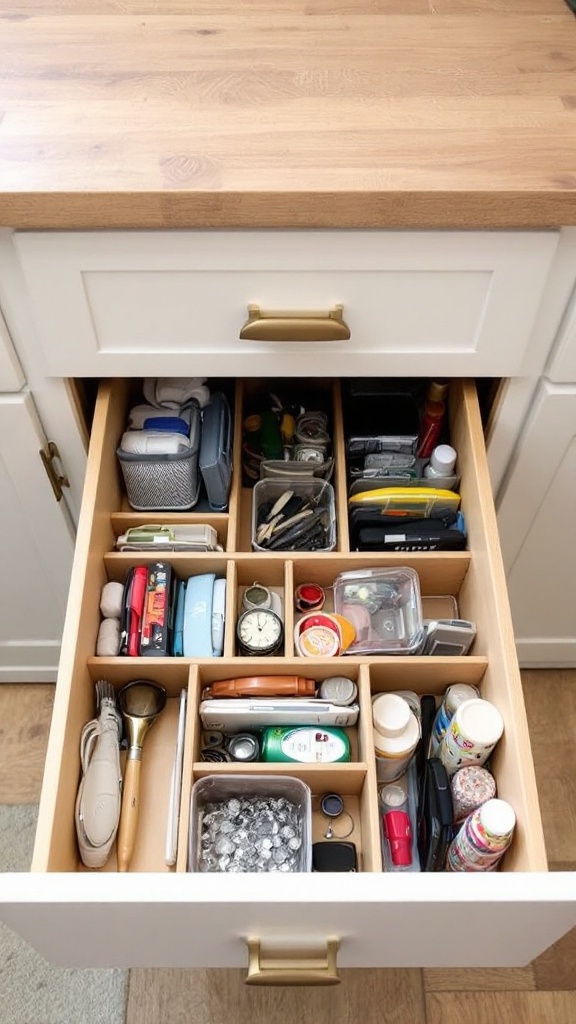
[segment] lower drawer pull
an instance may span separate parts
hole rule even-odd
[[[280,342],[314,342],[350,340],[350,330],[343,318],[343,305],[337,305],[327,312],[305,311],[263,311],[258,305],[250,304],[248,308],[249,319],[240,330],[240,340]]]
[[[247,939],[249,954],[249,963],[246,984],[265,986],[326,986],[340,984],[340,979],[337,972],[337,953],[340,942],[336,937],[327,938],[325,958],[299,957],[288,959],[284,957],[275,959],[270,957],[264,958],[261,954],[261,941],[257,939]]]

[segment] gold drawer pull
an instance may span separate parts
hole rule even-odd
[[[337,305],[327,312],[305,311],[263,311],[258,305],[250,304],[248,308],[249,319],[240,330],[240,340],[290,342],[311,341],[316,342],[349,340],[351,331],[343,318],[343,305]]]
[[[308,958],[308,957],[289,959],[273,959],[269,957],[265,959],[261,956],[261,941],[257,939],[247,939],[249,954],[249,963],[246,984],[265,986],[326,986],[340,984],[340,979],[337,973],[337,952],[340,940],[333,937],[327,940],[326,958]]]
[[[62,468],[61,457],[57,446],[54,441],[48,441],[43,448],[39,450],[39,454],[53,490],[57,502],[60,502],[63,496],[62,487],[70,487],[69,479],[63,470],[61,474],[56,464],[57,460]]]

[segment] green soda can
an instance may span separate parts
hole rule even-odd
[[[265,729],[262,736],[261,759],[266,762],[330,763],[351,761],[350,741],[348,735],[343,729],[335,727],[303,726],[298,727],[284,726],[272,726]]]

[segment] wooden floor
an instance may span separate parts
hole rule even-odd
[[[335,989],[306,991],[283,989],[249,989],[243,984],[244,970],[136,970],[132,971],[126,1024],[254,1024],[398,1024],[540,1024],[573,1024],[576,1020],[576,929],[526,968],[494,970],[367,970],[342,971],[343,983]],[[523,680],[550,865],[553,870],[576,870],[576,671],[524,671]],[[52,700],[52,688],[45,686],[18,686],[0,685],[0,803],[22,803],[38,801]]]

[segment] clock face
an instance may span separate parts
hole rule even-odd
[[[281,642],[283,629],[281,620],[275,613],[269,610],[253,609],[243,614],[238,623],[238,638],[243,645],[255,652],[265,652],[269,649],[277,646]]]

